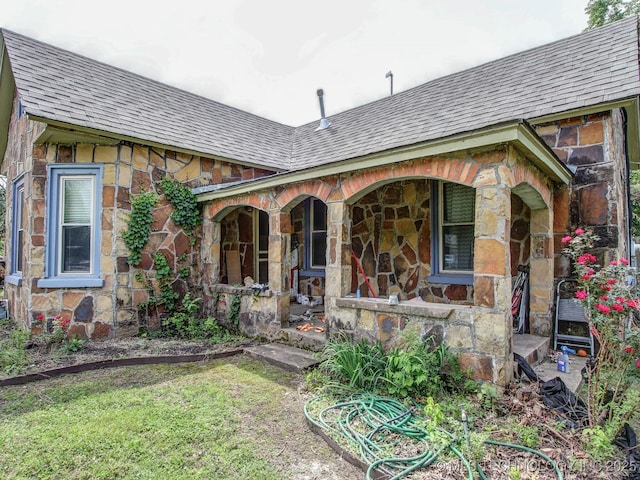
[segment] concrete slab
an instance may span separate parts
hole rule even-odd
[[[289,371],[299,373],[320,363],[320,361],[313,356],[311,352],[287,345],[276,343],[271,343],[244,348],[245,353],[253,357],[267,362]]]
[[[559,376],[570,390],[577,393],[583,382],[581,372],[586,364],[587,358],[569,355],[570,363],[570,369],[569,373],[557,371],[557,363],[548,361],[534,367],[534,370],[538,375],[542,381],[547,381]]]

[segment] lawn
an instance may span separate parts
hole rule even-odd
[[[363,474],[335,457],[332,451],[305,426],[301,405],[305,402],[297,391],[302,377],[241,357],[194,364],[141,366],[89,372],[26,385],[0,388],[0,477],[7,479],[231,479],[349,479],[361,478]]]

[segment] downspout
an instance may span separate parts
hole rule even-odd
[[[628,214],[627,219],[627,257],[630,261],[632,267],[637,273],[637,261],[635,251],[635,242],[632,233],[632,215],[633,217],[631,194],[631,171],[629,155],[628,140],[628,115],[626,107],[622,107],[621,110],[623,123],[624,139],[624,150],[626,174],[625,182],[626,198],[626,206]],[[635,276],[633,282],[635,287]]]

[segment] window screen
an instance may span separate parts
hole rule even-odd
[[[466,186],[452,183],[443,183],[441,191],[441,204],[442,208],[441,223],[441,271],[473,271],[473,265],[475,197],[475,189]]]
[[[60,191],[62,204],[61,212],[60,247],[60,273],[67,273],[76,272],[87,273],[91,271],[91,239],[93,219],[93,196],[94,185],[93,178],[83,177],[61,177]]]

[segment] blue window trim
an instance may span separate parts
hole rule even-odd
[[[12,222],[11,237],[11,249],[9,261],[9,275],[5,277],[5,282],[13,285],[20,286],[22,283],[22,272],[16,270],[16,262],[18,255],[18,241],[17,237],[18,233],[19,213],[20,212],[19,205],[18,193],[21,188],[24,193],[24,174],[22,174],[13,182],[12,193],[12,213],[11,218]]]
[[[102,205],[102,189],[103,165],[77,165],[57,164],[48,166],[48,174],[49,182],[47,190],[47,203],[46,207],[47,217],[46,223],[47,227],[45,261],[45,278],[39,279],[36,285],[40,288],[67,288],[100,287],[104,286],[104,280],[100,276],[100,253],[101,239],[100,216]],[[59,211],[60,207],[59,196],[59,180],[61,176],[72,176],[74,175],[93,176],[95,180],[95,190],[93,243],[92,268],[92,274],[57,274],[59,242]]]
[[[305,268],[300,270],[299,274],[308,277],[326,277],[326,272],[325,268],[307,268],[307,266],[311,265],[311,244],[312,240],[311,223],[311,205],[313,200],[322,201],[314,198],[306,198],[304,205],[304,254],[303,265]]]
[[[431,180],[430,184],[431,194],[431,255],[431,273],[426,280],[431,283],[444,284],[469,285],[473,285],[473,273],[452,273],[440,271],[440,185],[441,181],[435,180]]]

